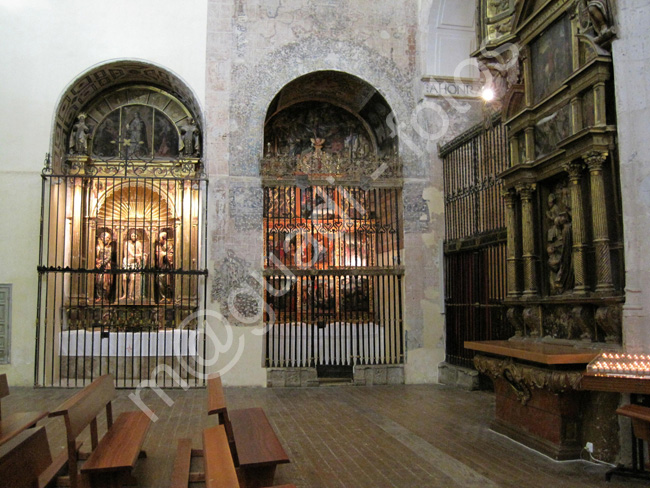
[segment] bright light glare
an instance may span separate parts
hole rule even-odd
[[[484,101],[488,102],[492,101],[495,97],[495,94],[493,89],[489,88],[484,88],[481,93],[481,96]]]

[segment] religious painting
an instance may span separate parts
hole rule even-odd
[[[295,189],[291,187],[279,187],[270,189],[266,193],[267,200],[265,204],[267,211],[266,215],[272,219],[282,219],[284,225],[286,225],[286,219],[292,220],[296,218],[295,206]]]
[[[93,141],[93,156],[103,158],[114,158],[118,156],[120,110],[115,110],[106,117],[99,125],[95,133]]]
[[[154,157],[174,158],[178,156],[179,148],[179,143],[178,132],[170,120],[162,113],[156,110],[154,113]]]
[[[568,16],[564,17],[554,24],[531,44],[533,92],[534,103],[537,103],[560,88],[565,79],[572,73],[572,50],[571,27]]]
[[[571,135],[571,108],[568,103],[555,112],[539,120],[535,126],[535,156],[538,158],[557,150],[559,143]]]
[[[297,281],[293,281],[285,277],[269,277],[267,291],[267,303],[275,313],[277,318],[281,318],[286,320],[295,315],[299,312],[298,301],[298,291],[299,287]]]
[[[142,105],[131,105],[123,108],[122,121],[122,134],[123,156],[128,159],[151,157],[151,132],[153,124],[153,109]]]
[[[344,311],[355,313],[362,312],[367,313],[371,311],[370,302],[370,288],[371,282],[369,276],[347,276],[342,279],[341,284],[342,306]]]

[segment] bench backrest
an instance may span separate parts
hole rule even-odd
[[[86,427],[90,425],[91,443],[91,449],[94,450],[98,444],[97,416],[105,409],[107,421],[107,429],[111,427],[113,423],[111,402],[116,396],[114,381],[112,375],[105,375],[96,379],[89,385],[75,394],[58,407],[50,412],[49,416],[64,416],[66,430],[68,454],[68,464],[71,488],[77,488],[80,484],[77,463],[77,445],[76,438],[84,431]]]
[[[219,414],[223,411],[226,411],[226,403],[221,380],[219,373],[215,374],[208,375],[208,415]]]
[[[13,439],[0,446],[0,478],[3,486],[14,488],[38,488],[38,476],[45,471],[52,463],[52,458],[45,428],[42,426],[37,428],[25,430]]]
[[[231,422],[229,418],[221,379],[219,373],[208,375],[208,415],[217,414],[220,424],[224,426],[226,435],[231,449],[232,456],[236,464],[238,464],[238,459],[234,437]]]
[[[228,440],[223,424],[203,430],[203,451],[205,475],[205,484],[206,488],[239,488],[239,483],[229,446]]]
[[[54,410],[50,412],[50,416],[63,415],[65,419],[68,441],[74,441],[93,420],[101,413],[102,409],[106,408],[108,428],[112,425],[112,415],[111,402],[116,396],[116,392],[112,375],[105,375],[98,378],[85,388],[74,395]]]
[[[9,390],[7,378],[6,374],[0,374],[0,400],[5,397],[9,395]],[[1,403],[0,406],[0,421],[2,418],[1,407]]]

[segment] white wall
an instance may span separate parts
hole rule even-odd
[[[478,72],[470,67],[458,68],[464,66],[470,55],[476,48],[475,20],[476,10],[475,0],[430,0],[428,10],[424,9],[423,13],[428,12],[428,17],[426,21],[426,37],[423,41],[424,53],[424,74],[451,77],[455,75],[462,77],[478,77]]]
[[[141,59],[173,72],[193,90],[202,105],[205,98],[205,68],[207,0],[189,0],[182,2],[171,0],[110,0],[0,0],[0,111],[3,115],[0,122],[0,283],[13,283],[12,332],[12,364],[0,367],[0,372],[7,373],[11,385],[31,384],[33,379],[34,333],[36,310],[38,243],[41,182],[40,175],[45,153],[49,151],[53,117],[61,95],[72,82],[91,67],[115,59]]]
[[[650,351],[650,259],[648,259],[650,219],[650,140],[648,136],[650,127],[650,86],[648,79],[650,60],[650,36],[647,31],[650,20],[650,4],[645,0],[618,0],[618,26],[619,38],[613,44],[616,90],[620,164],[624,221],[626,282],[626,302],[623,315],[623,337],[625,346],[630,350],[641,351]]]

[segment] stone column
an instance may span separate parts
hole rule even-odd
[[[613,288],[609,236],[607,217],[607,205],[603,173],[603,165],[608,156],[608,152],[603,152],[593,151],[582,157],[587,164],[590,173],[591,189],[593,240],[595,249],[597,281],[595,291],[602,293],[613,292]]]
[[[506,260],[507,264],[507,297],[517,297],[521,294],[518,286],[517,259],[518,261],[517,250],[517,234],[516,211],[515,206],[516,194],[513,189],[505,189],[502,194],[505,201],[506,209],[507,246],[506,252],[507,254]]]
[[[584,164],[577,162],[571,162],[566,164],[564,168],[567,172],[569,176],[569,186],[571,202],[572,217],[572,237],[573,241],[572,256],[574,275],[575,280],[574,291],[575,294],[583,295],[587,293],[587,287],[585,271],[586,267],[585,256],[586,258],[586,244],[585,225],[583,209],[583,201],[581,185],[581,174],[584,168]]]
[[[532,199],[536,188],[536,183],[529,183],[518,186],[517,189],[521,197],[522,203],[522,255],[524,267],[524,296],[536,296],[538,293],[534,234],[534,211]]]

